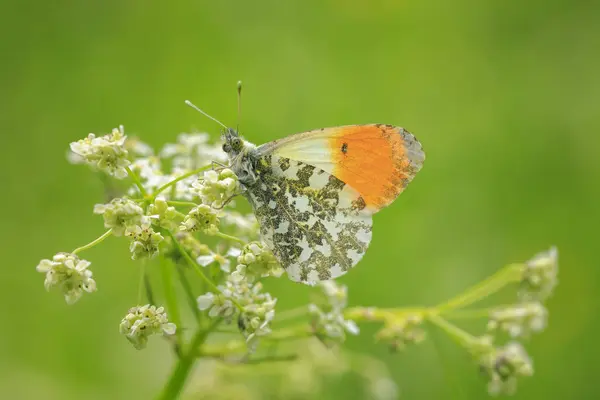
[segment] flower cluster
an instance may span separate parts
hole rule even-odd
[[[123,131],[123,126],[118,129],[113,129],[111,134],[98,137],[95,134],[91,133],[85,138],[70,144],[71,151],[80,157],[87,164],[95,168],[119,179],[124,179],[128,174],[126,169],[130,164],[128,157],[128,153],[124,146],[126,138]]]
[[[244,279],[248,279],[251,283],[257,279],[270,276],[279,277],[285,272],[269,249],[262,242],[251,242],[244,247],[237,258],[237,263],[236,270],[231,274],[231,279],[238,282]]]
[[[209,292],[198,297],[197,302],[200,310],[209,310],[209,317],[223,317],[228,319],[232,317],[238,307],[240,312],[238,319],[238,326],[241,332],[249,343],[253,341],[257,338],[265,335],[271,332],[269,326],[275,315],[275,307],[277,299],[272,297],[269,293],[263,291],[263,287],[261,283],[252,283],[246,280],[236,281],[228,278],[224,285],[220,285],[218,293]]]
[[[490,319],[487,326],[489,331],[494,331],[499,329],[508,332],[510,336],[514,337],[527,336],[532,333],[536,333],[542,331],[545,327],[547,323],[547,310],[540,302],[533,302],[495,309],[490,314]]]
[[[321,307],[313,303],[309,305],[309,312],[312,318],[311,326],[314,332],[322,341],[327,342],[331,341],[338,342],[344,342],[347,332],[356,336],[359,332],[359,328],[353,320],[345,320],[343,312],[347,304],[347,287],[343,285],[339,285],[333,281],[323,281],[318,284],[326,298],[326,302],[322,302]]]
[[[47,291],[56,285],[63,292],[65,299],[68,304],[72,304],[79,300],[84,292],[90,293],[96,291],[96,282],[92,277],[92,273],[88,268],[91,263],[76,256],[76,255],[68,253],[59,253],[54,256],[52,260],[45,259],[40,262],[37,267],[37,271],[46,274],[44,285]]]
[[[408,315],[401,316],[388,320],[382,329],[377,333],[376,338],[378,340],[384,341],[390,344],[390,348],[394,351],[404,349],[409,344],[417,344],[421,342],[425,339],[425,332],[422,327],[424,320],[423,316],[419,314],[406,314]]]
[[[488,391],[491,395],[512,394],[516,391],[518,378],[531,376],[533,373],[533,366],[531,360],[520,343],[516,342],[511,342],[504,346],[498,348],[493,346],[491,338],[487,337],[482,337],[473,347],[473,355],[481,370],[489,378],[488,387]]]
[[[209,164],[213,162],[224,163],[227,161],[227,155],[223,152],[220,144],[211,144],[209,135],[205,133],[181,133],[178,137],[176,143],[167,143],[160,152],[161,159],[171,160],[173,167],[182,170],[192,170]]]
[[[107,204],[96,204],[94,208],[94,213],[103,215],[104,221],[104,227],[112,230],[112,234],[115,236],[122,236],[127,229],[141,224],[144,216],[144,210],[134,201],[124,198],[116,198]]]
[[[191,232],[201,231],[206,234],[215,234],[218,230],[220,220],[218,218],[217,211],[211,207],[204,204],[200,204],[192,209],[185,217],[180,227],[181,230]]]
[[[127,229],[126,236],[131,237],[130,247],[130,251],[132,254],[131,258],[134,260],[155,257],[159,251],[159,245],[164,239],[160,233],[154,231],[150,224],[145,223],[141,225],[137,225]]]
[[[232,198],[239,194],[241,190],[237,176],[229,168],[224,168],[219,172],[213,170],[205,171],[203,179],[196,182],[191,186],[198,191],[197,192],[203,204],[208,205],[213,208],[220,209],[224,207]]]
[[[552,293],[558,282],[558,253],[557,248],[553,247],[549,250],[538,254],[526,263],[522,278],[519,292],[519,296],[523,301],[538,300],[542,301],[547,299]]]
[[[169,322],[165,311],[163,307],[157,307],[153,305],[147,304],[143,306],[137,306],[130,309],[125,317],[123,318],[119,327],[120,333],[124,335],[133,345],[138,350],[146,347],[149,336],[156,334],[174,335],[176,330],[175,324]]]
[[[148,213],[153,220],[153,223],[163,228],[173,230],[177,228],[178,222],[180,218],[180,214],[174,206],[169,206],[167,200],[162,196],[158,196],[153,203],[148,206]]]

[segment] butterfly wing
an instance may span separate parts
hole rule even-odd
[[[372,218],[370,212],[366,212],[364,200],[357,191],[326,171],[314,165],[273,154],[266,154],[257,159],[255,169],[258,179],[254,185],[247,187],[246,195],[250,201],[261,227],[261,235],[263,240],[286,270],[290,279],[310,284],[323,280],[335,278],[345,273],[361,259],[367,248],[371,239]]]
[[[421,145],[413,135],[403,128],[380,124],[371,124],[367,125],[354,125],[321,129],[297,134],[261,146],[256,150],[259,155],[271,154],[297,161],[316,167],[334,176],[351,187],[362,196],[366,204],[366,210],[373,213],[390,204],[404,189],[422,167],[425,157]]]

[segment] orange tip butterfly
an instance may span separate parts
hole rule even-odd
[[[360,261],[368,248],[372,235],[372,215],[394,201],[422,167],[425,157],[421,144],[412,134],[403,128],[384,124],[352,125],[319,129],[293,135],[258,146],[243,139],[235,129],[228,128],[187,101],[186,103],[225,127],[223,150],[228,154],[231,168],[237,176],[260,224],[261,238],[285,269],[291,280],[312,285],[319,281],[332,279],[343,275]],[[241,88],[238,82],[238,94]]]

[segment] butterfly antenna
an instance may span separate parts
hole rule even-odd
[[[241,99],[242,85],[242,81],[238,81],[237,84],[237,125],[236,129],[239,133],[239,128],[241,116]]]
[[[185,104],[189,106],[202,114],[208,118],[212,120],[220,125],[226,129],[228,129],[228,127],[224,124],[215,118],[205,112],[188,100],[185,100]]]

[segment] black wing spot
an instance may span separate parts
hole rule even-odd
[[[341,149],[342,153],[346,154],[348,150],[348,145],[347,143],[343,143],[341,147]]]

